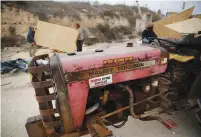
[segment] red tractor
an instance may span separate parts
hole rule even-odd
[[[102,137],[113,136],[112,132],[108,130],[106,126],[110,125],[118,128],[122,126],[126,123],[128,116],[131,116],[136,119],[147,120],[158,120],[163,123],[165,122],[157,116],[160,112],[169,111],[170,106],[177,106],[177,102],[169,99],[170,95],[172,100],[176,95],[170,93],[175,90],[171,84],[167,84],[167,79],[164,83],[164,78],[172,76],[166,71],[169,56],[167,50],[155,44],[145,45],[136,45],[132,43],[128,43],[128,45],[111,47],[103,50],[92,50],[85,52],[73,54],[56,54],[51,57],[44,55],[34,57],[29,65],[29,72],[32,76],[32,84],[35,90],[36,99],[39,105],[40,115],[28,119],[26,125],[27,132],[30,137],[44,137],[48,136],[69,137],[78,137],[87,134],[89,134],[94,137]],[[40,59],[48,60],[49,64],[45,65],[37,63]],[[160,75],[165,72],[165,74]]]

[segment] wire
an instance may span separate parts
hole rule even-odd
[[[125,117],[123,122],[121,124],[117,125],[115,125],[111,122],[105,119],[104,118],[104,122],[106,122],[112,126],[116,128],[120,128],[124,126],[128,119]]]

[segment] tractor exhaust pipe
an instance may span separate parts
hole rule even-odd
[[[120,87],[121,87],[127,90],[125,91],[128,91],[129,95],[129,106],[133,106],[134,102],[133,104],[133,99],[134,97],[133,92],[131,88],[128,87],[130,86],[125,85],[127,86],[123,85],[120,85]],[[133,118],[137,119],[140,117],[134,113],[134,107],[130,107],[130,113]]]

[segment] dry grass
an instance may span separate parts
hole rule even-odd
[[[106,42],[105,41],[107,42],[112,40],[116,40],[119,36],[119,32],[118,34],[117,30],[110,28],[111,27],[107,24],[99,24],[98,23],[97,28],[100,34],[98,35],[102,36],[102,42]]]
[[[115,40],[120,40],[124,38],[126,37],[124,36],[128,36],[133,34],[132,29],[130,27],[126,26],[122,26],[112,27],[108,24],[99,24],[95,27],[97,28],[93,28],[89,29],[95,36],[95,38],[85,38],[85,44],[87,45],[91,45],[95,43],[102,42],[109,42],[109,43]]]
[[[159,15],[155,13],[152,13],[152,22],[155,22],[162,19],[163,18]]]
[[[10,35],[12,36],[7,36],[1,37],[1,49],[4,49],[4,47],[9,47],[20,46],[25,43],[26,43],[26,41],[24,37],[20,35]]]
[[[49,21],[49,19],[46,14],[42,13],[38,12],[40,13],[37,13],[39,20],[43,21],[47,21],[45,22]]]
[[[15,27],[10,26],[9,29],[10,35],[16,35],[16,31]]]
[[[101,5],[100,4],[98,8],[92,6],[87,2],[69,2],[61,3],[63,2],[43,1],[18,1],[20,2],[15,1],[9,2],[3,2],[3,4],[8,5],[11,7],[15,7],[17,9],[23,9],[39,17],[39,19],[45,21],[49,21],[49,16],[53,16],[55,18],[57,17],[62,19],[63,18],[67,16],[67,17],[71,18],[71,22],[72,21],[78,22],[83,20],[81,16],[79,15],[85,13],[86,15],[89,19],[95,16],[96,17],[100,17],[105,20],[105,17],[110,17],[111,19],[115,18],[118,19],[123,18],[127,19],[131,27],[135,27],[135,21],[138,17],[138,10],[136,6],[115,5],[106,5],[108,4]],[[148,9],[144,7],[140,7],[143,13],[148,12],[154,13]],[[155,14],[154,15],[153,20],[155,21],[159,19],[161,19]]]
[[[84,44],[88,46],[90,46],[96,43],[99,43],[100,41],[100,39],[96,37],[94,38],[85,38],[84,40]]]

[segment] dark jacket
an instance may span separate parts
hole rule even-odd
[[[197,77],[193,84],[189,93],[189,97],[193,98],[197,97],[195,98],[200,98],[201,100],[201,83],[200,85],[201,81],[201,71],[200,73]]]
[[[143,40],[147,41],[150,45],[151,41],[147,39],[149,38],[152,37],[157,37],[157,36],[153,30],[152,26],[151,28],[149,28],[143,31],[142,34],[142,42]]]
[[[201,36],[195,37],[194,38],[194,34],[190,34],[186,36],[185,36],[182,40],[178,42],[178,45],[181,47],[189,47],[193,49],[195,49],[201,52]]]
[[[27,36],[27,40],[29,43],[33,43],[34,41],[35,30],[34,32],[32,27],[29,27],[29,31]]]

